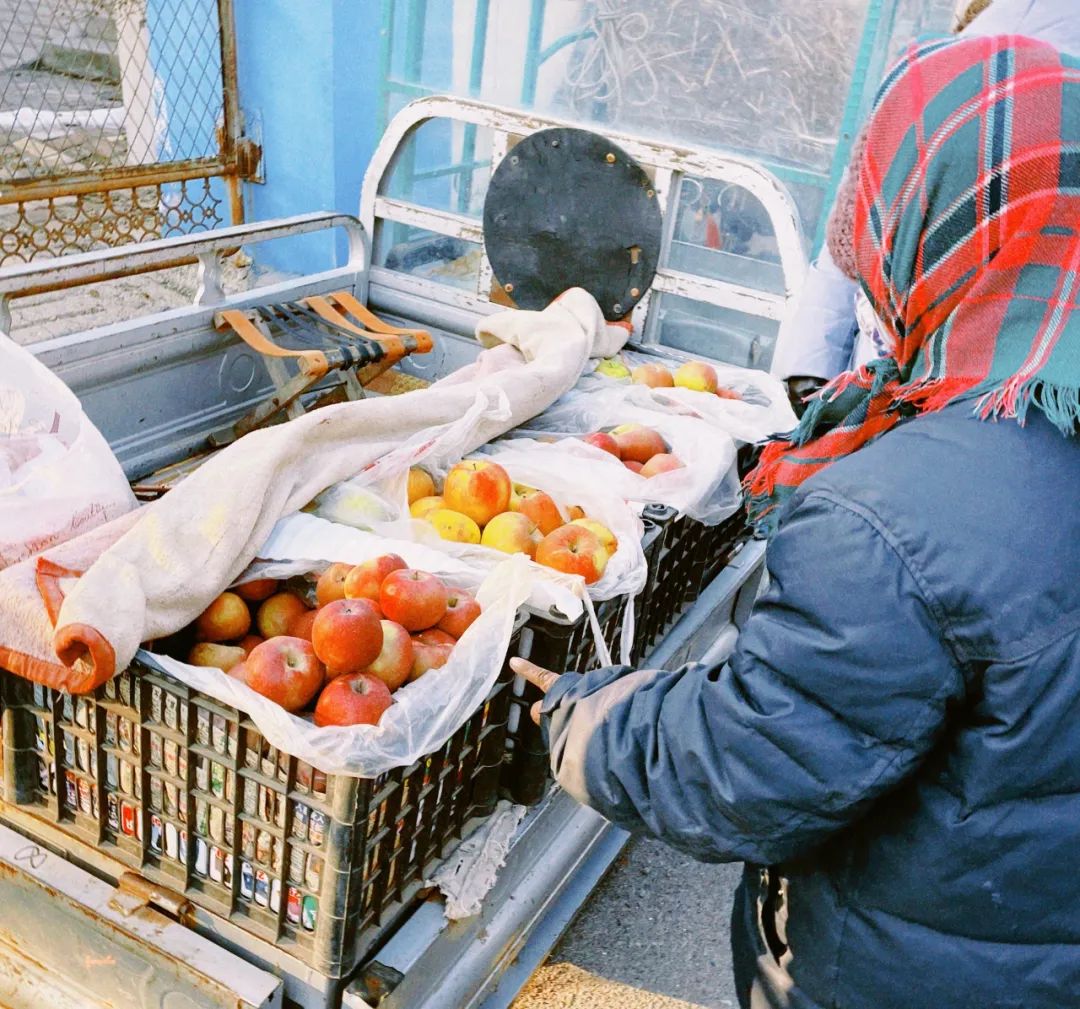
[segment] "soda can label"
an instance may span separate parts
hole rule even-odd
[[[234,820],[231,815],[225,818],[224,835],[224,843],[231,848],[234,846]]]
[[[276,874],[280,874],[282,869],[284,854],[284,843],[280,838],[274,837],[272,842],[271,851],[271,869]]]
[[[85,698],[81,697],[75,700],[74,715],[76,724],[84,729],[88,727],[88,705]]]
[[[226,854],[224,858],[223,867],[223,885],[227,888],[231,890],[233,881],[232,856]]]
[[[136,807],[130,803],[126,802],[121,802],[121,829],[124,834],[132,837],[136,831],[136,821],[138,818]]]
[[[136,799],[141,801],[142,795],[142,777],[137,768],[132,764],[132,768],[134,783],[134,788],[133,792]]]
[[[111,700],[116,700],[117,696],[116,683],[115,678],[108,680],[105,684],[105,697]]]
[[[166,821],[164,827],[164,842],[165,852],[167,856],[173,859],[178,859],[179,855],[178,834],[177,828],[173,823]]]
[[[49,770],[45,762],[38,760],[39,785],[42,791],[49,792],[50,778]]]
[[[139,841],[143,841],[143,819],[136,807],[135,814],[135,836]]]
[[[163,711],[164,709],[164,721],[167,726],[174,730],[178,728],[178,714],[179,704],[176,695],[168,692],[164,695]]]
[[[296,788],[306,791],[310,790],[312,781],[312,766],[298,760],[296,772]]]
[[[98,770],[97,753],[96,749],[91,749],[89,756],[89,773],[96,782],[98,774]]]
[[[91,814],[94,820],[99,820],[99,805],[97,791],[98,790],[94,789],[91,792]]]
[[[177,816],[179,809],[179,790],[177,785],[173,782],[166,781],[164,784],[164,801],[163,806],[166,816],[173,817]]]
[[[316,892],[320,890],[321,882],[322,860],[314,855],[308,856],[305,877],[305,882],[307,889]]]
[[[220,843],[224,841],[225,827],[225,813],[220,807],[212,806],[209,813],[209,833],[212,839]]]
[[[188,835],[186,830],[182,829],[178,833],[178,840],[179,844],[178,859],[182,864],[186,864],[188,849]]]
[[[127,718],[120,718],[118,726],[119,732],[119,745],[121,750],[125,752],[131,752],[132,748],[132,724]]]
[[[326,814],[321,811],[316,809],[312,809],[309,818],[309,840],[312,845],[317,847],[322,845],[324,839],[327,820]]]
[[[219,883],[223,882],[224,864],[224,854],[220,848],[216,846],[212,846],[210,850],[209,863],[209,875],[212,880]]]
[[[182,702],[178,702],[178,727],[180,732],[186,736],[188,729],[188,708],[186,704]]]
[[[286,820],[288,802],[286,796],[281,793],[275,793],[274,818],[274,822],[279,828],[284,829]]]
[[[261,863],[266,864],[270,862],[272,846],[272,838],[270,834],[264,831],[259,831],[256,840],[256,860]]]
[[[232,758],[236,758],[238,751],[238,747],[239,729],[237,723],[230,723],[228,728],[227,745],[227,754]]]
[[[209,788],[209,761],[205,758],[197,758],[196,769],[196,787],[201,791],[207,791]]]
[[[159,768],[163,766],[163,742],[161,737],[156,734],[151,734],[150,739],[149,760],[152,767]]]
[[[310,895],[305,895],[302,900],[301,919],[302,927],[308,931],[315,931],[317,921],[318,901],[314,896]]]
[[[291,847],[290,852],[288,877],[291,882],[296,883],[301,883],[305,880],[306,860],[307,859],[306,852],[301,848],[295,847]]]
[[[202,746],[209,746],[211,739],[211,716],[208,710],[201,708],[196,708],[196,729],[195,738],[197,743]]]
[[[261,906],[266,907],[269,903],[269,897],[270,881],[268,873],[262,869],[257,869],[255,873],[255,902]]]
[[[76,749],[74,737],[65,732],[63,735],[64,759],[65,764],[70,767],[74,767],[76,763],[75,755]]]
[[[224,796],[226,801],[231,805],[235,799],[235,782],[236,778],[235,773],[230,769],[226,769],[225,774],[225,783]]]
[[[82,812],[88,816],[92,814],[92,790],[89,782],[84,779],[79,779],[77,787],[78,795],[79,807]]]
[[[174,776],[178,776],[178,756],[179,750],[178,745],[175,741],[168,739],[164,739],[162,746],[163,765],[167,773]]]
[[[300,924],[302,899],[300,891],[294,886],[289,886],[287,891],[286,912],[286,918],[291,924],[296,925]]]
[[[209,869],[209,847],[206,841],[199,837],[195,837],[195,872],[203,877],[207,876]]]
[[[327,791],[327,777],[325,773],[319,770],[315,769],[312,776],[312,791],[319,796],[325,796]]]
[[[47,706],[46,693],[46,689],[42,684],[33,683],[33,700],[36,707],[43,708]]]
[[[118,768],[119,762],[115,755],[109,753],[106,757],[106,782],[109,788],[114,789],[118,787]]]
[[[196,799],[195,810],[196,816],[195,827],[196,833],[206,836],[209,832],[209,803],[204,799]]]
[[[244,857],[250,859],[255,857],[256,853],[256,831],[253,825],[247,822],[243,822],[241,826],[241,849]]]
[[[88,741],[80,737],[76,742],[77,752],[77,767],[84,772],[89,770],[90,756],[90,747]]]
[[[247,746],[245,750],[244,763],[245,767],[254,770],[258,770],[260,763],[260,749],[262,744],[261,737],[250,731],[247,733]]]
[[[243,808],[245,814],[251,816],[256,816],[258,813],[258,802],[259,786],[253,779],[244,779]]]
[[[274,805],[274,792],[265,786],[260,786],[259,791],[259,807],[258,814],[260,819],[268,823],[273,821]]]
[[[289,754],[282,751],[278,751],[277,756],[277,776],[280,782],[284,784],[288,782],[289,763],[290,759]]]
[[[62,706],[62,719],[70,723],[74,717],[73,699],[71,695],[65,692],[63,695]]]
[[[255,880],[253,867],[249,862],[245,861],[241,863],[240,876],[240,892],[242,896],[248,900],[252,899],[254,895]]]
[[[186,782],[187,778],[188,759],[186,747],[179,750],[177,776]]]
[[[214,714],[212,718],[211,727],[211,742],[214,750],[221,754],[227,753],[227,723],[225,717],[219,714]]]
[[[302,803],[294,803],[293,810],[292,837],[302,840],[306,840],[308,835],[309,807]]]
[[[224,797],[225,791],[225,770],[224,766],[215,762],[211,762],[211,791],[214,796],[220,799]]]
[[[43,754],[47,752],[48,744],[48,735],[44,719],[39,716],[35,717],[35,748],[38,752]]]
[[[110,828],[115,831],[120,829],[120,800],[114,792],[107,795],[107,822]]]
[[[120,773],[120,789],[125,794],[132,795],[134,788],[134,769],[132,765],[126,761],[120,761],[119,771]]]
[[[159,853],[163,850],[163,822],[159,816],[153,815],[150,820],[150,832],[149,843],[152,850]]]
[[[269,902],[270,910],[275,914],[280,911],[281,901],[281,884],[279,880],[275,878],[270,882],[270,897]]]
[[[164,805],[164,791],[163,782],[158,777],[150,777],[150,810],[159,812],[163,811]]]
[[[163,723],[163,702],[162,691],[159,686],[153,685],[150,691],[151,717],[153,721],[159,724]]]
[[[73,771],[65,771],[65,777],[66,799],[69,807],[76,810],[78,803],[78,790],[77,779]]]
[[[106,745],[115,747],[118,743],[118,718],[115,712],[110,711],[105,714],[105,739]]]
[[[132,685],[130,677],[127,673],[123,673],[119,678],[119,696],[122,703],[127,706],[131,707],[132,693]]]

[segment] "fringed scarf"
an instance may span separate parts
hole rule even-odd
[[[892,355],[832,381],[807,408],[797,431],[765,447],[759,465],[747,479],[750,518],[759,531],[773,532],[784,502],[806,478],[882,436],[909,417],[970,400],[978,417],[1024,420],[1031,407],[1043,412],[1065,435],[1075,434],[1080,408],[1080,62],[1030,38],[1000,37],[925,41],[912,46],[887,77],[878,95],[855,171],[853,250],[861,285],[888,332]]]

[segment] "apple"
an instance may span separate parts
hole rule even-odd
[[[314,724],[320,727],[331,726],[374,725],[378,723],[382,715],[393,703],[389,688],[379,678],[363,673],[338,677],[326,686],[319,698],[314,711]]]
[[[546,535],[565,524],[566,520],[563,516],[553,498],[545,492],[519,484],[513,484],[514,492],[511,498],[511,510],[525,515],[534,522],[542,535]]]
[[[361,671],[375,661],[383,648],[383,634],[379,612],[368,599],[341,599],[328,604],[319,610],[313,625],[311,643],[319,659],[326,665],[328,676],[332,677]]]
[[[448,508],[468,516],[479,526],[483,527],[495,516],[509,509],[511,489],[511,481],[505,470],[498,464],[481,460],[465,460],[452,467],[445,480],[443,495]]]
[[[457,639],[453,636],[446,632],[437,628],[431,628],[416,634],[416,640],[425,644],[445,645],[451,648],[457,643]]]
[[[617,538],[611,530],[598,521],[587,518],[575,519],[571,524],[580,526],[592,532],[597,538],[610,557],[616,552],[618,545]]]
[[[676,371],[674,375],[674,386],[709,393],[716,393],[718,386],[718,379],[715,369],[709,364],[698,361],[683,363]]]
[[[252,650],[265,639],[259,635],[255,634],[248,634],[238,642],[238,646],[244,649],[246,655],[250,655]]]
[[[735,390],[722,387],[718,387],[715,394],[722,399],[741,401],[743,398],[741,394]]]
[[[667,453],[662,453],[653,457],[643,467],[640,473],[642,477],[649,478],[664,473],[684,468],[684,464],[677,456]]]
[[[545,537],[537,549],[536,559],[538,563],[562,572],[582,576],[587,584],[592,584],[601,578],[608,562],[608,553],[594,532],[572,523],[562,527]]]
[[[459,512],[444,508],[429,513],[426,518],[442,539],[454,542],[473,544],[481,543],[481,529],[474,520],[468,516]]]
[[[446,613],[438,625],[438,629],[445,632],[455,639],[460,638],[465,631],[481,614],[481,607],[472,595],[460,589],[449,589],[448,593]]]
[[[414,636],[413,641],[413,667],[409,677],[409,682],[414,682],[430,669],[439,668],[445,665],[449,659],[452,648],[444,644],[434,644],[421,641]]]
[[[617,427],[611,432],[619,448],[622,461],[632,461],[644,464],[654,455],[666,452],[667,446],[664,440],[656,431],[641,424],[630,424]]]
[[[188,656],[188,663],[195,666],[218,668],[226,672],[245,660],[247,654],[242,647],[208,642],[201,642],[194,645]]]
[[[297,596],[289,592],[282,592],[272,596],[261,604],[256,615],[256,624],[260,634],[267,639],[277,636],[288,635],[288,630],[294,620],[309,609],[305,603]]]
[[[380,606],[387,619],[397,622],[410,631],[418,631],[436,626],[446,613],[448,593],[446,588],[438,578],[428,573],[410,569],[394,571],[383,581],[380,593]]]
[[[596,368],[596,373],[611,378],[623,379],[631,377],[631,371],[621,359],[617,358],[609,358],[603,360]]]
[[[299,711],[306,707],[317,695],[325,680],[325,671],[311,643],[302,639],[288,636],[278,636],[257,646],[245,661],[245,682],[253,690],[278,704],[289,712]]]
[[[382,620],[383,644],[379,656],[365,669],[366,673],[382,681],[392,692],[406,682],[413,668],[413,642],[407,630],[399,624],[388,620]]]
[[[428,472],[419,467],[413,467],[409,469],[407,490],[409,506],[413,505],[416,501],[429,496],[434,496],[436,492],[434,481]]]
[[[583,437],[582,441],[591,445],[620,459],[620,454],[618,444],[615,439],[610,434],[603,432],[595,432]]]
[[[251,581],[235,587],[233,591],[243,599],[248,601],[259,602],[274,594],[278,587],[278,580],[265,578]]]
[[[446,507],[445,499],[441,496],[430,496],[419,499],[410,505],[410,513],[412,517],[423,520],[432,512]]]
[[[624,461],[623,465],[632,472],[640,474],[640,473],[643,468],[643,464],[635,461]]]
[[[675,383],[669,370],[660,364],[650,363],[635,368],[632,373],[632,381],[636,384],[640,384],[654,388],[671,388]]]
[[[344,583],[344,598],[351,599],[365,598],[377,604],[382,581],[394,570],[406,569],[407,564],[399,555],[390,553],[365,561],[351,569]]]
[[[345,598],[345,582],[352,569],[352,565],[341,562],[337,562],[330,565],[319,577],[316,587],[317,606],[322,607],[331,602]]]
[[[485,527],[480,541],[482,545],[508,553],[525,553],[531,558],[535,556],[536,550],[543,537],[533,520],[520,512],[505,512],[494,517]]]
[[[246,660],[234,664],[230,669],[226,671],[228,676],[235,678],[243,682],[247,683],[247,667]]]
[[[210,642],[221,642],[240,638],[247,634],[251,624],[251,617],[246,602],[236,593],[226,591],[216,598],[196,620],[196,631],[198,639]]]
[[[570,505],[567,510],[570,521],[580,518],[587,517],[584,511],[579,505]]]
[[[298,637],[310,641],[312,640],[312,632],[314,621],[319,611],[317,610],[307,610],[293,619],[289,625],[288,632],[288,636]]]

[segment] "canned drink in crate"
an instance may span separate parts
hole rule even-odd
[[[314,768],[312,778],[312,790],[315,795],[320,796],[325,796],[327,792],[327,777],[325,773]]]
[[[274,812],[274,824],[280,828],[284,829],[286,821],[288,801],[286,795],[282,793],[275,793]]]
[[[308,931],[314,931],[317,923],[318,902],[315,896],[309,895],[305,895],[302,900],[301,917],[301,923],[303,928]]]
[[[100,811],[97,790],[92,788],[91,793],[91,815],[94,820],[98,820]]]
[[[217,806],[211,806],[209,812],[209,834],[212,839],[220,843],[224,841],[225,825],[225,815],[224,810]]]
[[[297,802],[293,805],[292,837],[302,840],[306,840],[308,835],[308,823],[310,810],[305,804]]]
[[[179,728],[179,702],[177,696],[167,691],[164,695],[163,703],[164,721],[167,727],[175,730]]]
[[[196,799],[195,808],[195,816],[196,814],[195,827],[196,833],[206,836],[209,832],[209,803],[204,799]]]
[[[76,749],[74,737],[69,733],[65,732],[63,736],[64,762],[68,767],[76,767],[76,759],[75,757]]]
[[[253,867],[248,861],[242,861],[240,868],[240,890],[241,896],[250,901],[254,896],[255,876]]]
[[[224,796],[226,801],[231,804],[235,801],[235,772],[227,768],[225,770],[225,781]]]
[[[178,862],[186,865],[188,853],[188,834],[186,830],[182,829],[178,833]]]
[[[214,750],[220,754],[224,755],[227,751],[227,736],[228,732],[226,719],[223,715],[217,714],[213,714],[211,722],[211,744]]]
[[[119,744],[119,748],[124,752],[132,752],[132,743],[133,727],[131,721],[125,718],[120,718],[118,722]]]
[[[300,925],[301,915],[302,897],[299,889],[294,886],[289,886],[287,891],[286,910],[286,918],[288,922],[294,925]]]
[[[317,847],[322,845],[325,835],[327,820],[326,814],[317,809],[312,809],[309,818],[309,840],[312,845]]]
[[[76,740],[77,764],[78,768],[85,772],[89,770],[90,756],[90,746],[87,740],[81,737]]]
[[[264,831],[258,831],[256,839],[256,860],[261,863],[266,864],[270,862],[272,847],[272,838],[270,834]]]
[[[112,830],[117,831],[120,829],[120,801],[118,797],[115,793],[109,793],[106,798],[107,806],[107,821],[108,825]]]
[[[73,699],[71,695],[65,692],[62,696],[62,719],[69,723],[73,721],[74,714]]]
[[[166,781],[163,785],[163,808],[166,816],[175,817],[179,814],[179,790],[177,785],[173,782]]]
[[[269,902],[270,878],[268,873],[263,869],[257,869],[255,872],[255,879],[254,886],[255,890],[254,899],[257,904],[264,907],[268,906]]]
[[[85,729],[88,727],[89,717],[89,709],[86,698],[80,697],[75,700],[74,711],[74,718],[77,725]]]
[[[278,780],[284,784],[288,783],[289,763],[290,759],[289,754],[283,751],[278,751],[277,758],[277,774]]]
[[[227,888],[231,890],[233,881],[232,856],[225,852],[223,864],[223,885]]]
[[[77,787],[79,809],[86,815],[92,815],[92,789],[90,784],[87,780],[79,778]]]
[[[321,885],[322,863],[323,860],[314,855],[310,855],[307,859],[305,875],[305,884],[308,890],[318,893]]]
[[[132,795],[134,791],[134,770],[133,765],[126,761],[121,760],[119,763],[120,781],[120,788],[123,793],[128,795]]]
[[[304,882],[307,856],[305,851],[301,848],[293,846],[290,849],[288,873],[288,877],[291,882],[299,884]]]
[[[33,699],[34,705],[39,708],[43,708],[47,706],[46,688],[42,684],[34,683],[32,687]]]
[[[280,874],[282,870],[284,854],[284,843],[281,838],[274,837],[272,841],[271,852],[271,869],[276,874]]]
[[[231,814],[225,817],[224,834],[225,844],[230,848],[234,847],[234,820]]]
[[[125,672],[119,678],[119,696],[122,703],[130,707],[132,704],[132,683],[130,675]]]
[[[96,781],[98,772],[97,753],[96,748],[91,748],[89,754],[89,772],[92,778]]]
[[[306,791],[310,791],[312,782],[312,766],[298,760],[296,770],[296,788]]]
[[[260,786],[252,779],[244,779],[243,806],[244,813],[249,816],[257,816],[259,811],[259,806],[258,802]]]
[[[164,846],[166,855],[174,860],[179,858],[178,831],[176,825],[170,821],[166,821],[164,825]]]
[[[105,741],[106,745],[114,747],[118,746],[118,717],[115,712],[108,711],[105,716]]]
[[[235,760],[238,752],[239,727],[238,724],[234,722],[230,722],[228,727],[227,744],[227,755]]]
[[[254,826],[247,822],[243,822],[241,826],[241,851],[245,858],[250,859],[255,857],[256,853],[256,831]]]
[[[178,699],[178,725],[179,731],[183,733],[186,737],[188,729],[188,706],[182,699]]]
[[[161,768],[163,765],[163,741],[161,737],[155,733],[150,733],[149,758],[150,765],[156,768]]]
[[[273,822],[274,806],[274,792],[266,786],[259,786],[259,800],[258,815],[260,819],[268,823]]]
[[[279,880],[275,878],[270,882],[270,897],[269,902],[270,910],[275,914],[280,911],[281,901],[281,884]]]
[[[112,700],[116,700],[117,698],[116,681],[114,677],[105,682],[104,690],[106,698]]]
[[[106,783],[108,787],[114,789],[118,787],[119,778],[118,777],[118,769],[119,761],[112,753],[106,755]]]
[[[196,786],[198,790],[205,792],[209,790],[210,776],[210,772],[209,761],[205,758],[201,757],[197,757],[195,774]]]
[[[143,841],[143,819],[138,808],[136,808],[135,825],[135,833],[136,837],[139,841]]]
[[[163,850],[163,821],[158,815],[152,815],[150,819],[150,830],[149,843],[152,850],[159,853]]]
[[[252,770],[258,770],[260,765],[260,755],[262,744],[262,738],[255,733],[249,730],[247,733],[247,746],[245,750],[244,761],[245,767]]]
[[[47,752],[48,744],[48,734],[45,721],[41,716],[35,716],[35,750],[43,754]]]
[[[221,883],[223,881],[225,854],[218,846],[211,846],[209,858],[209,878],[215,882]]]
[[[179,756],[179,748],[177,743],[170,739],[163,740],[163,764],[167,773],[174,776],[178,776]]]
[[[163,699],[161,686],[152,685],[150,689],[150,699],[151,717],[154,722],[160,724],[163,722]]]
[[[137,808],[130,802],[122,801],[120,807],[120,817],[121,829],[124,834],[128,836],[134,836],[136,833],[136,822],[139,818]]]
[[[164,788],[161,779],[154,777],[150,777],[150,807],[151,811],[160,812],[164,811]]]
[[[138,726],[133,724],[132,733],[132,751],[133,755],[138,756],[140,755],[140,747],[141,733]]]
[[[209,867],[209,845],[202,837],[195,837],[195,864],[194,871],[199,875],[205,877],[208,875]]]
[[[210,747],[211,737],[211,715],[209,711],[201,707],[196,709],[196,719],[195,740],[198,745],[206,747]]]
[[[211,762],[210,787],[212,793],[216,798],[220,799],[224,798],[225,790],[225,770],[224,766],[215,762]]]
[[[187,780],[188,758],[186,748],[179,748],[178,761],[177,776],[186,782]]]
[[[49,768],[44,761],[38,760],[39,787],[43,792],[49,792],[50,780]]]
[[[73,771],[65,771],[65,792],[67,804],[71,809],[76,809],[78,804],[78,789],[77,778]]]

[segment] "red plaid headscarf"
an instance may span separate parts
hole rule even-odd
[[[913,45],[888,76],[878,95],[857,169],[853,248],[863,288],[892,340],[892,354],[833,381],[808,407],[799,428],[788,438],[770,443],[748,481],[750,519],[767,532],[775,526],[783,501],[808,477],[881,436],[909,417],[968,400],[981,418],[1002,417],[1023,421],[1031,406],[1045,413],[1066,435],[1076,432],[1080,409],[1080,62],[1038,41],[1016,37],[934,40]]]

